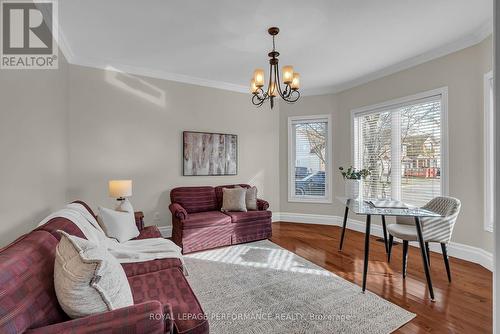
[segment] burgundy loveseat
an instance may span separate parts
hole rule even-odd
[[[46,224],[23,236],[0,250],[0,333],[150,333],[158,334],[169,333],[209,333],[208,322],[196,297],[183,274],[181,260],[174,258],[123,264],[131,289],[135,305],[76,319],[70,319],[60,307],[54,289],[54,271],[55,251],[60,235],[55,231],[63,230],[73,235],[85,238],[80,229],[69,220],[59,217],[51,220]],[[145,227],[138,221],[140,232],[138,239],[161,237],[159,230],[154,226]],[[93,214],[92,210],[81,202]]]
[[[213,187],[209,186],[191,187],[180,187],[172,189],[170,193],[171,203],[169,207],[172,214],[173,231],[172,236],[173,241],[182,248],[184,254],[196,251],[270,238],[272,234],[272,213],[268,210],[269,202],[259,199],[257,201],[258,210],[245,212],[221,212],[223,188],[233,188],[237,186],[249,188],[248,184],[238,184]]]

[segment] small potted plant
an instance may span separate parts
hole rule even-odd
[[[363,195],[361,179],[366,179],[367,176],[371,174],[369,170],[365,169],[358,170],[351,166],[345,171],[343,167],[339,167],[339,169],[345,182],[345,196],[350,199],[359,199]]]

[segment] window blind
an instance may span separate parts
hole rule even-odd
[[[326,197],[327,183],[327,179],[328,147],[328,121],[325,119],[313,119],[309,120],[293,120],[291,124],[292,136],[292,148],[294,157],[293,162],[292,178],[295,189],[292,190],[295,198],[303,198]]]
[[[365,168],[372,172],[363,183],[363,193],[365,198],[377,199],[382,198],[391,198],[416,205],[423,205],[431,199],[441,194],[441,152],[441,95],[430,97],[355,114],[354,119],[354,150],[355,166],[360,169]]]

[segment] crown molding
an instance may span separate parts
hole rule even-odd
[[[386,76],[399,72],[435,59],[458,51],[477,44],[481,42],[493,33],[493,19],[487,21],[471,33],[455,41],[434,49],[430,51],[405,60],[380,70],[352,80],[336,85],[301,90],[301,96],[307,96],[322,95],[338,93]],[[236,84],[190,76],[170,72],[162,70],[124,64],[111,60],[101,60],[93,58],[83,57],[79,57],[75,55],[70,46],[61,29],[59,29],[59,47],[70,64],[107,70],[113,68],[127,73],[195,85],[243,93],[248,93],[248,87]]]
[[[219,89],[241,93],[248,93],[249,89],[248,87],[230,83],[194,77],[151,68],[127,65],[125,64],[121,64],[115,61],[110,61],[79,57],[72,56],[72,61],[68,61],[72,64],[76,65],[107,70],[117,70],[125,73],[177,82],[194,85]]]
[[[424,63],[450,54],[475,45],[483,41],[493,33],[493,20],[491,19],[482,24],[473,32],[453,42],[446,44],[424,53],[400,62],[380,70],[343,83],[331,86],[320,87],[316,89],[304,90],[302,95],[311,96],[338,93],[361,85],[377,79],[411,68]]]
[[[60,50],[63,54],[65,58],[68,63],[73,64],[74,62],[75,57],[74,53],[69,44],[67,40],[59,25],[59,34],[57,42]]]

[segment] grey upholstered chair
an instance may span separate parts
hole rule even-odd
[[[427,203],[423,208],[430,210],[439,214],[444,217],[432,218],[421,218],[422,233],[426,249],[427,257],[430,266],[429,246],[429,242],[435,242],[440,243],[449,281],[451,282],[451,275],[447,252],[447,246],[450,241],[453,229],[458,215],[460,211],[461,203],[458,199],[451,197],[436,197]],[[387,228],[389,235],[389,247],[388,258],[389,262],[392,248],[393,238],[395,237],[403,240],[403,277],[406,277],[406,272],[408,249],[408,241],[417,241],[417,232],[413,218],[409,217],[397,217],[396,224],[390,224]]]

